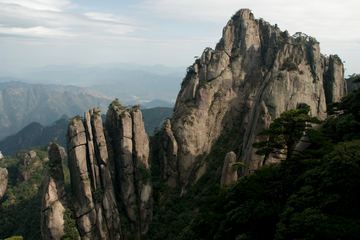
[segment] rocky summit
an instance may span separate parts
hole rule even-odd
[[[328,58],[321,54],[319,42],[314,38],[299,32],[292,36],[286,31],[281,31],[277,26],[273,26],[262,19],[255,19],[249,9],[242,9],[231,18],[223,30],[223,35],[214,50],[207,47],[202,54],[188,70],[177,99],[171,124],[171,131],[178,145],[177,158],[177,166],[178,182],[183,186],[193,183],[199,179],[209,166],[204,160],[223,131],[238,127],[243,137],[243,141],[237,153],[237,160],[243,162],[246,166],[240,174],[244,175],[260,167],[260,157],[254,154],[252,143],[259,140],[258,133],[265,128],[285,110],[295,109],[304,104],[311,106],[311,115],[324,121],[328,103],[339,101],[345,92],[344,70],[342,62],[337,55],[332,55]]]
[[[323,120],[327,117],[327,104],[340,100],[345,93],[344,71],[342,62],[336,54],[326,57],[320,53],[319,42],[314,38],[300,32],[291,36],[287,31],[283,31],[261,19],[255,19],[249,9],[242,9],[233,16],[224,28],[222,37],[214,49],[206,48],[200,57],[188,69],[177,98],[172,119],[165,121],[162,130],[155,137],[159,139],[157,150],[150,149],[150,142],[145,130],[139,105],[128,108],[124,107],[116,100],[111,103],[107,112],[105,124],[101,121],[99,110],[94,108],[84,114],[84,118],[77,116],[69,122],[67,137],[68,163],[70,171],[72,196],[71,201],[63,198],[62,169],[58,162],[60,154],[55,145],[50,148],[50,166],[44,184],[42,231],[44,239],[60,239],[65,235],[61,218],[67,206],[74,209],[72,218],[76,220],[76,229],[82,239],[141,239],[149,230],[149,225],[153,219],[153,191],[150,168],[151,159],[159,159],[159,177],[167,186],[168,191],[183,195],[209,170],[211,162],[205,160],[222,133],[236,128],[238,137],[242,139],[236,153],[229,149],[223,164],[217,171],[222,177],[220,186],[224,186],[261,167],[260,157],[256,155],[252,143],[262,139],[258,134],[284,111],[310,105],[311,110],[310,115]],[[280,160],[273,158],[266,161],[270,163]],[[166,195],[162,193],[158,197],[159,201]],[[133,236],[127,238],[129,230]],[[51,206],[53,211],[46,213]]]

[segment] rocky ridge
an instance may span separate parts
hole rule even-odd
[[[298,32],[291,37],[287,31],[282,32],[277,26],[273,26],[261,19],[255,19],[253,14],[247,9],[241,9],[232,17],[224,28],[222,37],[214,50],[206,48],[202,54],[188,70],[177,99],[171,124],[171,131],[178,145],[177,160],[179,178],[178,182],[184,187],[197,181],[208,168],[208,164],[204,159],[222,132],[237,127],[243,139],[236,158],[246,165],[240,175],[246,174],[258,168],[260,161],[251,145],[259,139],[258,134],[262,129],[268,127],[273,119],[278,118],[283,111],[299,107],[302,103],[311,106],[311,115],[323,120],[326,116],[326,104],[340,100],[346,91],[343,73],[343,65],[338,55],[332,55],[328,58],[321,54],[319,43],[314,38]]]

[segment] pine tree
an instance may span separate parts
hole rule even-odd
[[[312,127],[311,123],[320,123],[321,121],[315,117],[308,116],[311,107],[307,106],[299,109],[292,109],[288,111],[284,111],[280,116],[273,121],[268,129],[264,129],[258,134],[267,136],[267,140],[253,143],[252,147],[258,148],[256,154],[260,155],[264,155],[263,165],[264,165],[270,154],[286,154],[286,160],[288,160],[292,157],[294,149],[297,143],[304,134]]]

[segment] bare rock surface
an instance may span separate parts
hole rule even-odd
[[[162,162],[161,161],[162,177],[167,180],[167,184],[174,189],[177,185],[178,181],[178,165],[177,161],[178,149],[178,145],[176,140],[171,129],[171,123],[169,119],[167,119],[164,124],[162,137],[163,141],[163,146],[161,154]]]
[[[237,180],[238,176],[237,173],[237,169],[234,169],[234,165],[236,162],[236,155],[235,153],[231,151],[232,152],[227,153],[224,163],[222,172],[221,183],[221,187],[228,185],[232,182]]]
[[[0,168],[0,200],[3,197],[7,188],[8,180],[7,181],[8,172],[6,168]]]
[[[133,151],[135,167],[135,176],[138,181],[137,188],[137,196],[139,200],[140,224],[140,233],[141,235],[145,234],[148,230],[148,224],[152,222],[153,210],[152,187],[150,179],[149,156],[150,151],[149,144],[150,143],[149,138],[145,131],[144,123],[142,120],[142,114],[139,105],[132,108],[131,114],[133,126],[132,125],[133,139]]]
[[[244,137],[237,158],[247,166],[242,169],[242,176],[258,168],[261,158],[255,155],[255,151],[252,147],[252,143],[257,140],[259,132],[266,127],[285,110],[295,109],[301,104],[308,104],[311,108],[311,116],[317,117],[322,120],[326,118],[326,104],[335,101],[339,101],[345,90],[345,83],[343,75],[343,64],[337,55],[332,55],[328,58],[321,54],[319,44],[316,39],[301,33],[290,36],[287,31],[282,32],[277,26],[273,26],[261,19],[256,19],[249,9],[241,9],[232,17],[224,28],[222,37],[214,50],[206,48],[199,59],[190,67],[184,80],[175,105],[173,117],[171,121],[173,135],[178,145],[177,164],[179,172],[179,183],[184,187],[200,177],[205,171],[201,170],[204,165],[203,161],[222,132],[236,127]]]
[[[57,144],[53,143],[50,148],[49,153],[49,166],[47,169],[44,180],[43,193],[41,212],[41,231],[43,239],[52,239],[61,240],[64,235],[64,215],[67,206],[66,197],[64,176],[63,172],[62,163],[61,149]]]

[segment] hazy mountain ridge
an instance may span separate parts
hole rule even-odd
[[[68,123],[69,122],[68,118],[62,118],[53,123],[51,126],[47,126],[45,127],[39,123],[33,122],[28,125],[15,134],[6,138],[2,141],[0,141],[0,149],[4,156],[9,156],[13,157],[17,151],[31,147],[36,146],[43,146],[52,141],[56,141],[62,146],[66,146],[66,134]]]
[[[0,150],[4,156],[9,156],[13,157],[17,151],[31,147],[36,146],[43,146],[51,141],[55,141],[61,145],[61,146],[66,147],[66,134],[68,126],[69,118],[67,115],[63,115],[60,119],[56,121],[49,126],[44,126],[37,122],[33,122],[23,128],[15,134],[7,137],[0,142]],[[145,126],[145,130],[148,135],[151,136],[153,135],[156,128],[161,128],[162,124],[166,118],[171,118],[173,112],[173,108],[163,107],[156,107],[142,110],[143,116],[143,121]],[[103,122],[105,121],[105,114],[101,115]]]
[[[105,97],[96,94],[89,89],[91,89],[113,99],[118,98],[122,103],[131,102],[131,104],[135,104],[156,99],[160,99],[169,102],[175,102],[177,94],[180,89],[180,84],[184,76],[186,67],[167,67],[163,65],[159,65],[149,66],[131,63],[110,63],[93,66],[89,65],[49,65],[37,68],[30,68],[26,70],[20,71],[18,75],[14,76],[10,74],[11,77],[0,77],[0,82],[21,81],[30,84],[36,83],[46,85],[50,90],[63,91],[67,90],[73,92],[78,93],[82,91],[97,97]],[[0,76],[7,76],[3,74],[7,74],[0,72]],[[54,85],[47,84],[51,81]],[[27,89],[31,85],[26,85]]]
[[[29,83],[29,81],[24,79],[9,77],[0,77],[0,89],[5,89],[8,87],[13,86],[11,87],[16,86],[21,87],[24,91],[28,91],[29,89],[33,88],[37,85],[42,85],[49,89],[49,90],[58,92],[62,93],[66,91],[68,91],[77,94],[84,92],[85,93],[94,96],[94,97],[111,99],[111,98],[98,92],[95,90],[87,88],[80,87],[73,85],[65,85],[47,84]]]
[[[48,125],[60,118],[64,114],[71,116],[81,114],[92,106],[96,106],[101,110],[106,111],[110,100],[108,97],[104,98],[99,98],[84,92],[81,92],[77,94],[66,90],[62,92],[58,91],[52,91],[47,87],[43,85],[33,85],[24,84],[26,90],[16,84],[13,85],[9,85],[5,88],[0,90],[0,139],[15,133],[27,125],[32,122],[37,122],[43,125]]]

